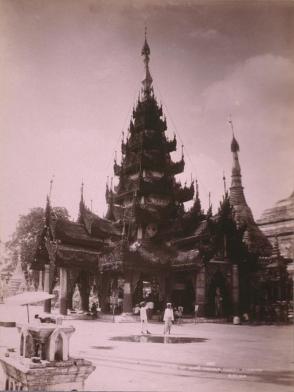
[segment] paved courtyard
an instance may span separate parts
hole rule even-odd
[[[294,385],[294,330],[292,325],[278,326],[237,326],[226,324],[216,324],[204,323],[198,324],[188,323],[173,326],[171,337],[175,342],[163,337],[163,325],[158,323],[150,324],[151,335],[140,335],[140,323],[116,323],[97,321],[85,321],[69,320],[64,323],[75,326],[76,330],[71,339],[71,355],[91,360],[97,368],[86,381],[85,390],[102,391],[182,391],[249,391],[293,391]],[[2,352],[8,347],[16,347],[17,339],[16,329],[0,327],[0,351]],[[20,312],[16,316],[20,320]],[[194,339],[194,342],[186,342]]]

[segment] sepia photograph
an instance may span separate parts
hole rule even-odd
[[[294,0],[0,0],[0,391],[28,391],[191,392],[293,392],[294,383]]]

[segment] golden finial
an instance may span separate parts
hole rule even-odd
[[[230,124],[232,132],[232,136],[234,137],[234,129],[233,125],[232,116],[233,115],[229,114],[228,123]]]
[[[225,172],[223,170],[223,176],[224,190],[225,195],[227,193],[226,182]]]
[[[50,201],[51,197],[53,185],[55,175],[53,174],[50,181],[49,194],[48,196]]]
[[[84,190],[84,183],[82,178],[81,187],[81,198],[83,198]]]

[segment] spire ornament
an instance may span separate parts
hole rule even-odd
[[[225,172],[223,172],[223,177],[224,191],[225,196],[227,192],[226,181]]]
[[[147,27],[145,27],[145,39],[143,47],[141,53],[142,56],[144,56],[145,72],[145,78],[142,82],[143,86],[142,92],[143,96],[144,101],[145,100],[149,98],[153,89],[152,86],[153,79],[150,73],[149,67],[150,57],[150,48],[147,41]]]
[[[54,179],[55,175],[53,174],[50,181],[49,193],[48,196],[49,200],[51,200],[52,191]]]
[[[199,187],[197,177],[195,181],[196,185],[196,199],[199,199]]]
[[[238,143],[235,137],[234,133],[234,129],[233,122],[231,116],[231,114],[228,121],[229,125],[230,124],[232,132],[232,137],[231,148],[231,152],[236,152],[240,151],[240,148]]]

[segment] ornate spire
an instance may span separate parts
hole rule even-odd
[[[150,95],[152,91],[152,82],[153,80],[149,70],[150,52],[150,48],[147,41],[147,29],[145,26],[145,39],[141,54],[144,58],[145,70],[145,78],[142,82],[143,86],[142,92],[144,100],[151,96]]]
[[[49,192],[47,195],[46,199],[45,216],[45,227],[49,228],[51,221],[52,215],[54,215],[51,205],[51,197],[53,184],[54,176],[53,174],[52,177],[50,181]]]
[[[240,151],[239,145],[235,137],[234,133],[234,129],[233,122],[231,116],[230,117],[228,121],[231,127],[232,133],[231,151],[232,152],[236,152]]]
[[[197,177],[195,181],[196,187],[196,199],[199,199],[199,187]]]
[[[225,172],[223,172],[223,177],[224,191],[225,196],[227,194],[227,190],[226,181]]]
[[[51,200],[51,197],[53,185],[54,177],[55,177],[53,173],[51,180],[50,181],[49,193],[48,196],[49,200]]]
[[[79,207],[79,211],[78,222],[81,223],[82,223],[83,219],[83,214],[85,210],[84,195],[84,183],[82,179],[82,181],[80,191],[81,193]]]
[[[81,202],[84,203],[84,183],[82,179],[81,188],[80,192],[81,190]]]
[[[243,191],[242,181],[241,177],[241,169],[238,156],[238,151],[240,150],[239,145],[235,137],[234,133],[232,120],[229,120],[232,130],[232,134],[231,151],[233,155],[233,160],[231,180],[230,195],[231,203],[234,205],[247,205]]]
[[[253,216],[251,211],[247,204],[244,193],[242,183],[241,169],[238,156],[238,153],[240,149],[237,141],[234,134],[234,130],[232,120],[229,120],[229,124],[231,125],[232,133],[231,151],[233,156],[233,161],[231,179],[231,184],[229,197],[230,203],[233,208],[234,218],[238,226],[254,222]]]

